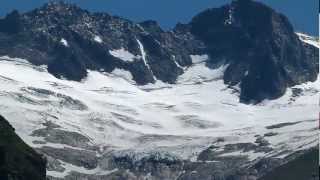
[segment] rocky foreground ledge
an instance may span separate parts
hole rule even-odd
[[[37,153],[31,148],[27,145],[15,134],[14,129],[1,115],[0,118],[0,180],[46,180],[46,161]]]

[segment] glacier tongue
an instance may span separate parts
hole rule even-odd
[[[56,177],[63,177],[72,171],[79,171],[96,174],[101,174],[115,171],[104,167],[98,159],[111,153],[115,156],[127,154],[139,160],[149,154],[157,152],[164,154],[169,153],[166,157],[192,160],[197,162],[197,156],[214,142],[221,140],[217,145],[216,151],[221,157],[245,154],[249,156],[249,162],[260,158],[274,156],[282,158],[294,152],[316,146],[318,142],[317,119],[319,82],[307,83],[290,88],[282,98],[270,101],[265,101],[257,105],[248,105],[239,103],[238,90],[228,88],[223,82],[221,75],[226,67],[225,65],[215,70],[208,69],[203,62],[198,62],[186,70],[175,85],[170,85],[159,81],[155,84],[151,84],[144,86],[136,86],[131,80],[131,75],[121,70],[117,70],[110,74],[90,71],[87,78],[81,82],[77,82],[57,79],[46,71],[46,67],[39,67],[31,65],[26,60],[6,57],[0,57],[0,113],[6,117],[15,128],[17,132],[26,142],[54,159],[48,162],[60,164],[60,168],[48,168],[48,175]],[[239,150],[231,151],[226,151],[225,146],[240,143],[247,143],[258,144],[262,142],[267,142],[267,146],[273,150],[264,153],[260,152]],[[92,166],[82,166],[81,162],[69,162],[68,155],[76,157],[83,152],[87,155],[86,162],[92,162]],[[128,61],[132,59],[131,55],[125,57]]]

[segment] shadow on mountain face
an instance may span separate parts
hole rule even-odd
[[[46,161],[37,153],[31,148],[27,145],[15,134],[14,129],[1,115],[0,118],[0,180],[45,180],[46,176]]]
[[[319,180],[319,151],[320,150],[316,149],[304,154],[298,158],[278,168],[277,168],[259,180]]]

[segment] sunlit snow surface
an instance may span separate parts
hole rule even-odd
[[[63,37],[60,41],[61,44],[67,47],[69,47],[69,45],[67,41],[66,41]]]
[[[100,36],[95,35],[97,36],[94,37],[94,41],[99,42],[97,43],[102,43],[103,41]]]
[[[135,60],[135,59],[139,59],[141,57],[137,56],[136,56],[131,53],[123,48],[120,49],[112,50],[109,51],[109,52],[112,56],[116,57],[124,61],[131,62]]]
[[[285,95],[277,100],[267,101],[257,105],[251,105],[239,104],[238,91],[226,87],[221,79],[226,66],[213,70],[206,67],[202,55],[192,57],[201,59],[192,59],[197,63],[185,70],[184,74],[180,76],[176,85],[170,85],[157,81],[157,83],[144,86],[135,86],[130,73],[117,68],[111,74],[89,71],[87,78],[81,82],[76,82],[58,79],[48,73],[45,67],[36,67],[24,60],[5,57],[0,57],[0,114],[4,115],[16,129],[17,133],[30,145],[34,147],[48,146],[57,148],[70,147],[66,145],[50,143],[44,144],[35,144],[34,141],[42,140],[42,138],[30,136],[32,132],[37,129],[43,128],[43,123],[50,121],[60,126],[62,130],[77,132],[89,138],[93,146],[101,147],[99,153],[103,154],[103,149],[140,152],[157,151],[167,151],[181,158],[194,159],[198,153],[205,149],[218,138],[223,137],[227,140],[221,144],[229,144],[245,142],[255,143],[256,136],[271,133],[277,134],[266,138],[275,150],[267,154],[250,152],[250,161],[266,156],[273,156],[284,157],[292,152],[318,145],[318,100],[319,81],[307,83],[288,89]],[[82,103],[85,107],[70,103],[63,106],[57,94],[62,94]],[[47,94],[35,93],[30,92],[32,88],[49,90]],[[57,177],[65,176],[66,172],[62,173],[49,171],[48,174]],[[292,89],[301,89],[299,96],[293,96]],[[66,163],[65,167],[68,171],[78,169]],[[270,128],[270,126],[280,124],[280,128]],[[281,123],[288,123],[291,125],[285,125]]]
[[[318,42],[317,38],[310,36],[306,34],[300,33],[296,33],[299,37],[299,39],[309,44],[319,48],[320,47],[319,40]]]

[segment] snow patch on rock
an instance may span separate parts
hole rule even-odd
[[[192,59],[192,63],[194,63],[194,64],[203,62],[207,61],[209,57],[207,57],[209,56],[205,54],[203,55],[190,55],[191,59]]]
[[[297,34],[300,40],[306,43],[314,46],[318,48],[320,48],[320,44],[319,40],[314,37],[308,35],[303,33],[298,32],[295,34]]]
[[[141,56],[136,56],[131,53],[123,48],[119,48],[121,49],[111,50],[109,50],[109,53],[113,56],[127,62],[132,62],[136,59],[139,59],[140,57]]]
[[[67,39],[66,41],[63,37],[60,41],[61,44],[67,47],[69,47],[69,45],[67,41]]]
[[[99,43],[102,43],[103,41],[100,36],[96,35],[95,34],[94,41],[95,41]]]

